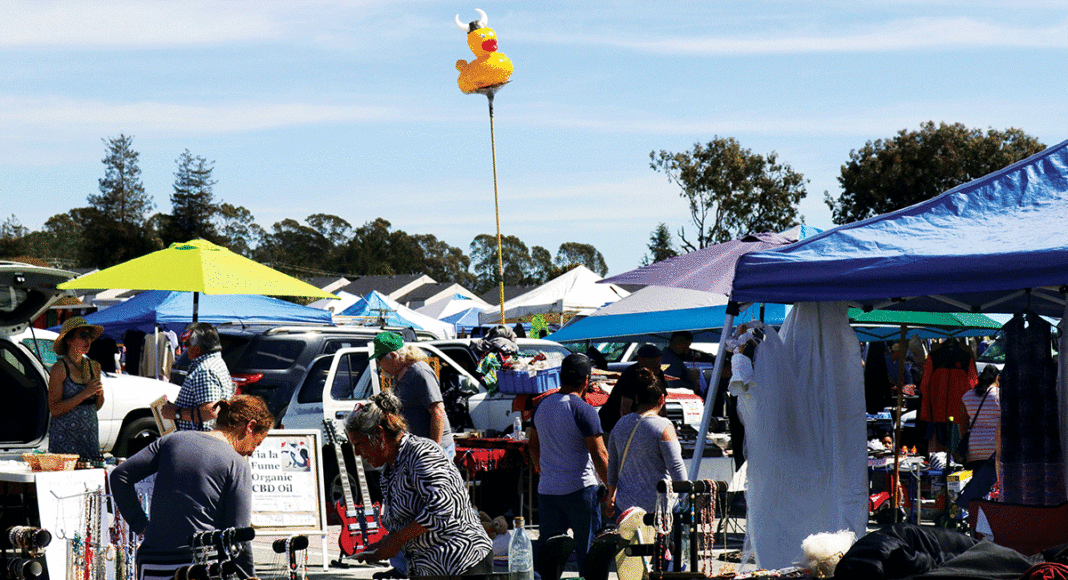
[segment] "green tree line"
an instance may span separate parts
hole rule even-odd
[[[381,216],[356,227],[336,214],[311,214],[303,222],[289,218],[262,228],[248,209],[215,199],[214,163],[185,149],[177,159],[169,214],[157,212],[140,179],[139,154],[133,149],[131,136],[105,138],[104,175],[98,181],[98,192],[87,195],[87,205],[50,217],[39,231],[28,230],[12,215],[0,224],[0,258],[26,258],[63,267],[107,267],[189,239],[203,238],[297,277],[426,274],[441,282],[455,282],[482,292],[498,284],[497,236],[489,234],[476,235],[465,252],[430,234],[412,234],[395,228]],[[797,206],[806,195],[804,178],[774,153],[756,154],[731,137],[717,137],[686,152],[651,151],[650,168],[665,174],[688,206],[692,230],[678,229],[678,242],[665,222],[653,226],[642,262],[647,264],[755,232],[785,230],[801,222]],[[1037,139],[1016,128],[983,131],[956,124],[926,122],[917,130],[902,130],[890,138],[871,141],[851,152],[838,177],[843,192],[836,198],[823,192],[836,225],[907,207],[1045,149]],[[563,242],[553,254],[548,248],[527,245],[516,236],[504,235],[501,241],[505,285],[540,284],[580,264],[603,276],[608,270],[602,253],[590,244]]]

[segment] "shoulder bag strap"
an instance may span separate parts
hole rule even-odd
[[[621,474],[628,454],[629,448],[638,428],[641,424],[645,417],[642,415],[636,423],[629,436],[621,457],[619,469]]]
[[[982,407],[990,392],[989,386],[979,406],[975,415],[971,420],[968,431],[969,437],[973,426],[981,412]]]

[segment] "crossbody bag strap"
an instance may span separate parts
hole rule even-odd
[[[629,448],[638,428],[641,424],[645,417],[644,416],[640,416],[628,438],[620,460],[619,472],[622,473],[623,467],[628,454]]]
[[[989,386],[979,406],[975,415],[972,419],[969,426],[968,432],[969,436],[973,426],[981,412],[982,407],[990,392]]]

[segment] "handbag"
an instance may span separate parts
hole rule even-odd
[[[966,458],[968,453],[969,441],[973,426],[981,412],[982,407],[990,393],[990,389],[988,388],[978,408],[974,418],[970,422],[967,434],[965,435],[957,445],[954,451],[960,456]]]

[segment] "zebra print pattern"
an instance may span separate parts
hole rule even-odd
[[[492,543],[473,510],[459,472],[438,444],[428,439],[405,433],[402,437],[396,460],[382,471],[381,485],[383,500],[383,523],[388,530],[400,530],[414,520],[428,530],[403,546],[408,562],[408,576],[447,575],[459,575],[482,561],[491,551]]]

